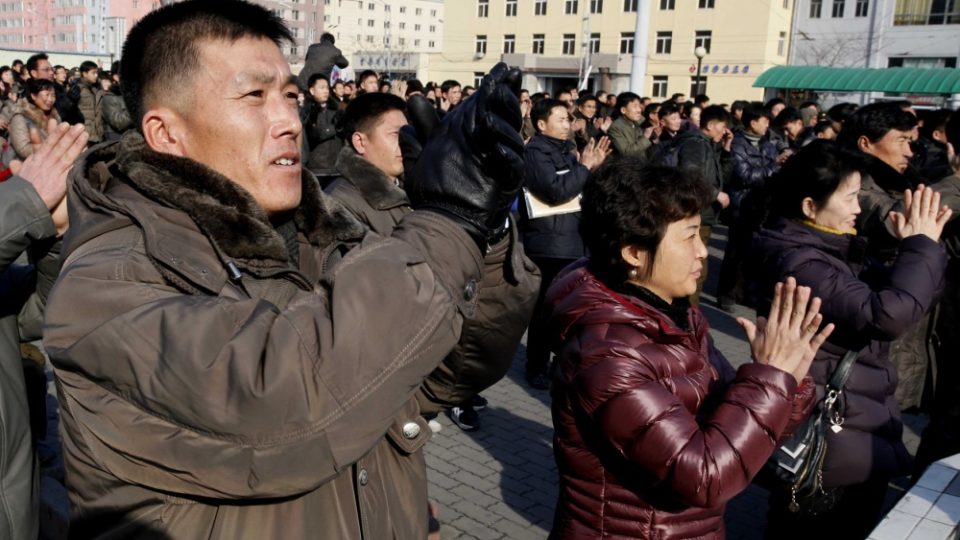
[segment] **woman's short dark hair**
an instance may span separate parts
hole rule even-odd
[[[832,141],[820,139],[811,142],[787,160],[783,167],[767,183],[769,218],[806,219],[802,211],[803,200],[809,197],[819,209],[824,207],[831,196],[845,179],[855,172],[862,170],[863,166],[861,159]]]
[[[609,284],[626,281],[630,268],[622,258],[621,249],[628,245],[634,245],[650,254],[650,263],[643,268],[644,277],[649,277],[658,248],[670,223],[698,214],[710,198],[710,190],[706,183],[694,172],[670,167],[646,166],[643,159],[633,156],[618,156],[607,159],[602,166],[592,172],[585,186],[581,203],[580,234],[590,252],[589,267],[601,280]]]
[[[54,82],[47,79],[39,79],[33,78],[27,80],[25,84],[28,97],[30,98],[31,103],[35,103],[32,98],[33,95],[38,95],[41,91],[46,90],[56,91],[55,90]]]

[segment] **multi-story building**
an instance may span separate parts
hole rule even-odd
[[[372,69],[394,79],[403,78],[425,78],[431,57],[440,54],[444,47],[444,2],[440,0],[323,0],[324,7],[323,22],[324,31],[334,36],[337,46],[351,62],[347,72],[343,74],[344,78],[351,79],[366,69]]]
[[[766,67],[787,63],[793,0],[564,0],[458,0],[447,5],[444,55],[431,67],[431,80],[454,79],[470,85],[500,59],[525,70],[524,86],[530,90],[555,92],[562,87],[584,85],[593,89],[620,92],[631,89],[630,78],[634,51],[644,50],[635,43],[638,36],[646,42],[645,73],[636,92],[659,99],[677,93],[692,94],[698,64],[693,51],[700,45],[708,51],[702,61],[701,88],[716,102],[730,102],[736,99],[761,99],[763,90],[751,87],[754,80]],[[638,10],[642,24],[637,25]]]
[[[797,0],[793,45],[790,57],[790,64],[842,67],[939,67],[956,68],[960,52],[960,0]],[[842,98],[848,100],[871,101],[881,96],[868,93]],[[915,97],[920,103],[934,98],[929,97]]]
[[[126,34],[138,20],[154,9],[179,0],[0,0],[0,47],[31,51],[96,53],[120,58]],[[291,64],[301,63],[307,47],[318,39],[322,18],[323,4],[318,0],[253,0],[278,14],[288,23],[297,41],[283,50]]]

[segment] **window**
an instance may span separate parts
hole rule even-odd
[[[428,48],[432,49],[435,48],[435,41],[431,40],[432,41],[428,41]]]
[[[704,47],[708,53],[710,52],[712,37],[712,31],[696,31],[695,36],[694,50],[698,47]]]
[[[659,7],[660,10],[675,10],[675,0],[660,0]]]
[[[624,0],[623,7],[623,12],[638,12],[638,0]]]
[[[845,0],[833,0],[832,13],[832,18],[843,18],[845,5]]]
[[[534,14],[539,16],[542,15],[546,15],[547,11],[547,0],[535,0],[534,4],[535,12]]]
[[[399,38],[398,37],[398,42],[401,47],[404,47],[406,42],[405,43],[405,38],[401,38],[403,37]]]
[[[578,10],[578,0],[565,0],[565,14],[577,14]]]
[[[590,0],[590,14],[601,14],[603,9],[603,0]]]
[[[414,47],[420,47],[421,41],[422,40],[416,39],[414,41]]]
[[[960,24],[960,0],[900,0],[895,5],[894,25],[927,25]]]
[[[821,18],[823,0],[811,0],[809,17],[812,18],[817,18],[815,19]]]
[[[855,17],[866,17],[868,14],[869,0],[857,0],[855,7]]]
[[[478,8],[477,17],[484,18],[488,17],[489,11],[489,0],[478,0]]]
[[[778,56],[784,56],[785,52],[786,32],[780,32],[778,40],[777,52]]]
[[[514,54],[515,52],[516,37],[512,34],[504,35],[503,50],[503,54]]]
[[[487,51],[487,35],[477,35],[475,39],[475,51],[476,55],[480,56],[484,56]]]
[[[368,3],[367,5],[367,9],[370,11],[374,11],[375,9],[375,4],[373,3]]]
[[[405,27],[405,22],[400,22],[399,25],[399,29],[401,30],[405,30],[406,26]]]
[[[562,55],[575,55],[575,34],[563,34],[562,41]]]
[[[633,54],[634,50],[634,33],[621,33],[620,42],[620,54]]]
[[[699,81],[699,88],[697,85],[697,79],[694,75],[691,79],[690,92],[689,96],[695,96],[703,94],[707,94],[706,88],[707,88],[707,76],[700,76]]]
[[[416,8],[415,11],[415,15],[417,16],[421,16],[422,14],[422,8]]]
[[[383,25],[385,29],[390,29],[391,27],[390,21],[384,21],[384,25]]]
[[[532,54],[544,54],[545,34],[533,34],[532,47]]]
[[[506,5],[506,11],[505,15],[508,17],[513,17],[517,16],[517,0],[507,0]]]
[[[437,11],[435,10],[431,10],[431,14],[429,15],[433,18],[436,18],[437,14]]]
[[[654,76],[653,81],[652,94],[654,98],[663,98],[667,97],[667,91],[668,76]]]
[[[375,22],[373,19],[369,19],[367,22],[367,26],[369,27],[373,27]]]
[[[592,55],[600,52],[601,33],[591,33],[589,43],[589,51]]]
[[[783,9],[789,9],[790,5],[789,6],[790,0],[784,0],[783,3]]]
[[[406,8],[405,6],[401,6],[399,9],[399,11],[401,14],[405,14],[406,12]]]
[[[698,7],[701,9],[713,9],[715,6],[715,0],[698,0]]]
[[[656,45],[656,54],[670,54],[672,46],[672,32],[668,31],[664,32],[657,32]]]
[[[421,25],[419,24],[415,24],[414,26],[414,30],[415,32],[419,32],[421,29]]]
[[[436,31],[436,26],[434,25],[430,25],[429,28],[429,32],[431,33],[435,33]]]

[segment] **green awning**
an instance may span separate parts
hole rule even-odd
[[[925,94],[946,95],[960,93],[960,68],[846,68],[807,66],[777,66],[766,70],[755,80],[754,87],[845,92],[861,92],[868,91],[910,94]]]

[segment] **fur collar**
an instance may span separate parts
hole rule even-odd
[[[141,135],[135,132],[127,132],[118,144],[118,148],[111,146],[102,147],[104,152],[116,149],[116,165],[134,188],[162,204],[185,212],[208,237],[227,255],[254,265],[262,265],[268,261],[286,261],[288,256],[284,241],[271,224],[266,214],[249,193],[227,178],[200,163],[189,159],[158,153],[150,149]],[[311,244],[324,247],[336,241],[347,241],[361,238],[364,231],[362,226],[339,204],[321,193],[317,179],[304,169],[301,205],[295,211],[295,221],[297,228]],[[95,161],[97,157],[91,156],[89,161]]]
[[[346,146],[340,150],[336,164],[337,171],[352,184],[356,187],[366,201],[377,210],[385,210],[399,206],[409,206],[410,202],[405,191],[392,179],[372,164],[355,153],[352,148]]]
[[[42,135],[46,135],[46,129],[49,118],[56,119],[59,123],[60,119],[57,109],[51,109],[49,115],[46,114],[32,103],[26,98],[22,98],[23,103],[20,107],[19,113],[35,125],[40,131]]]

